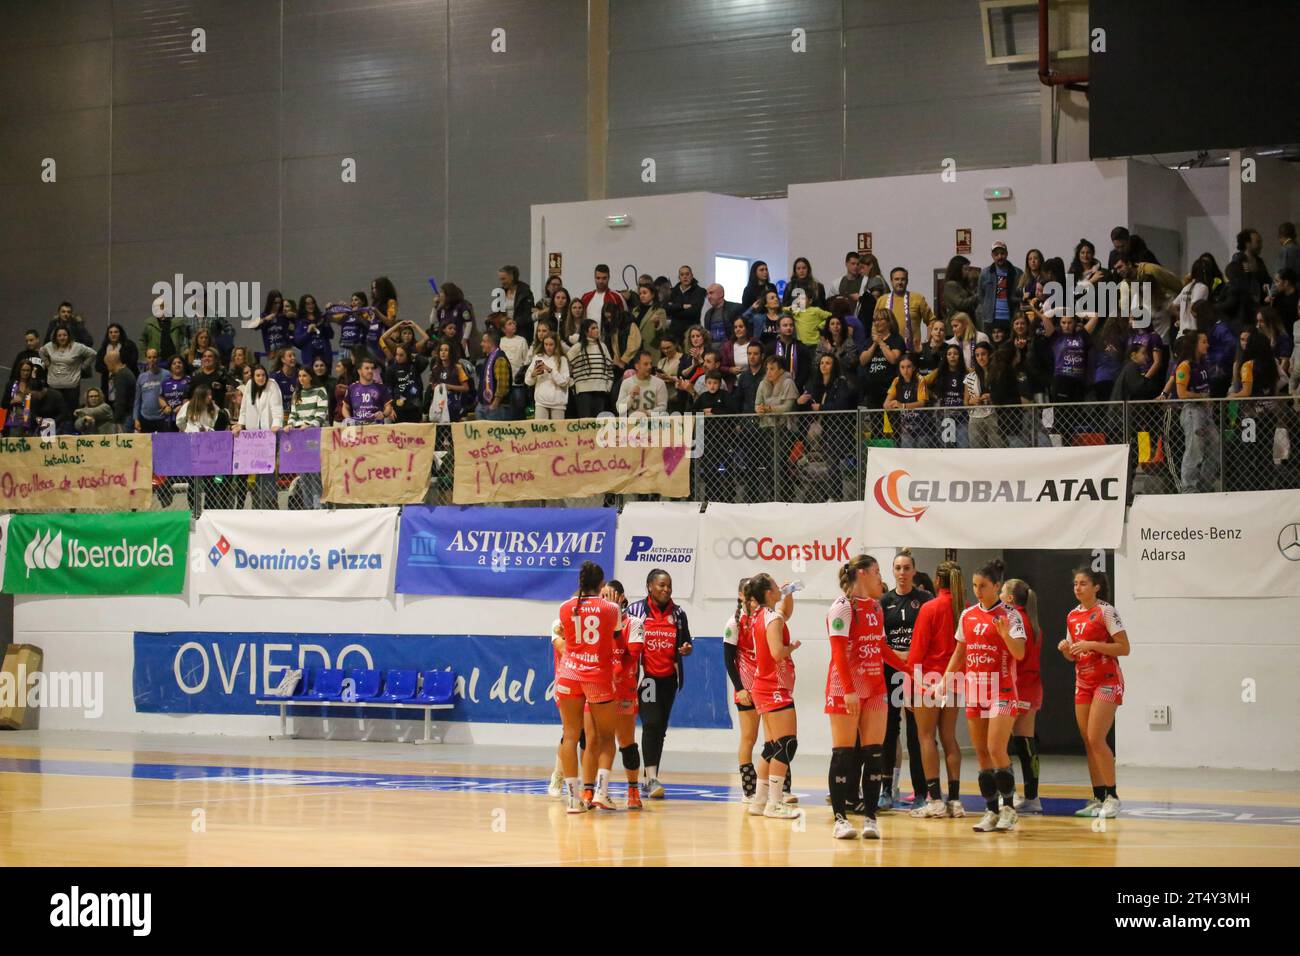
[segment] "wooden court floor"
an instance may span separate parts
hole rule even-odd
[[[244,754],[4,745],[0,738],[0,865],[455,865],[532,866],[571,865],[1096,866],[1294,866],[1300,863],[1300,793],[1283,789],[1244,790],[1122,786],[1125,812],[1101,824],[1066,814],[1088,795],[1082,786],[1044,785],[1048,816],[1023,818],[1014,834],[975,834],[967,819],[917,820],[898,813],[881,815],[882,841],[832,841],[821,761],[808,759],[795,783],[807,815],[796,823],[746,815],[725,774],[673,774],[667,801],[648,801],[645,811],[570,816],[542,793],[548,768],[498,764],[413,762],[352,756]],[[968,812],[977,803],[967,791]]]

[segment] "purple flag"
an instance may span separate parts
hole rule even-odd
[[[268,429],[261,430],[243,430],[234,436],[233,445],[233,474],[238,475],[274,473],[276,458],[276,433]]]
[[[160,433],[154,433],[152,442],[153,456],[152,470],[154,474],[165,476],[187,476],[191,474],[190,444],[188,435],[183,433]]]
[[[320,455],[320,428],[302,428],[279,431],[280,471],[284,474],[319,473],[321,468]]]

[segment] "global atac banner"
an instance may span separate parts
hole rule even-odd
[[[1300,494],[1295,491],[1263,491],[1207,494],[1139,495],[1129,511],[1123,554],[1133,595],[1139,598],[1275,598],[1300,596]]]
[[[1050,549],[1117,548],[1122,543],[1127,487],[1127,445],[1060,448],[997,449],[869,449],[865,494],[866,530],[869,539],[909,547]]]
[[[307,598],[361,598],[386,597],[390,592],[398,508],[369,508],[332,511],[206,510],[196,525],[196,549],[202,557],[194,562],[193,585],[196,594]]]
[[[763,572],[771,574],[779,584],[793,580],[803,580],[806,589],[801,596],[829,599],[839,595],[838,568],[864,549],[862,506],[855,502],[818,504],[710,504],[701,519],[699,538],[703,597],[735,600],[739,579]],[[876,556],[886,564],[893,554]]]
[[[559,724],[558,711],[554,702],[554,667],[550,642],[546,636],[420,635],[230,632],[134,632],[133,690],[137,713],[278,715],[278,708],[253,702],[277,686],[288,668],[453,670],[456,675],[454,709],[436,714],[437,720],[531,724]],[[727,703],[730,697],[720,637],[695,638],[694,651],[685,662],[685,684],[673,703],[672,727],[729,728],[731,724]],[[297,715],[422,721],[420,711],[373,708],[294,708]]]
[[[614,563],[617,514],[612,509],[449,507],[407,507],[402,510],[395,591],[414,594],[466,595],[564,601],[577,591],[578,571],[586,560],[595,561],[611,576]]]
[[[694,593],[701,515],[698,504],[689,502],[630,502],[625,505],[618,518],[617,558],[612,576],[623,583],[629,594],[644,594],[644,580],[653,569],[664,569],[672,575],[674,598],[679,601],[689,600]]]
[[[7,529],[3,589],[11,593],[114,595],[137,594],[180,594],[184,589],[189,537],[189,512],[132,512],[97,514],[45,514],[12,516]]]

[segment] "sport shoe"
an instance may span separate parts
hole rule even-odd
[[[951,818],[962,818],[966,816],[966,812],[963,805],[960,800],[951,800],[946,803],[947,816]]]
[[[911,810],[909,816],[916,818],[944,818],[947,814],[947,808],[942,800],[934,799],[936,800],[928,800],[926,803]]]
[[[893,804],[896,806],[902,803],[901,789],[897,786],[893,786],[890,793]]]
[[[769,818],[792,819],[803,816],[802,811],[796,808],[790,807],[783,804],[776,804],[768,803],[762,811],[762,815]]]
[[[747,812],[751,815],[763,816],[765,811],[766,803],[766,799],[760,800],[756,795],[747,801]]]
[[[983,815],[978,823],[973,826],[973,830],[980,832],[993,832],[997,829],[997,825],[999,821],[999,814],[987,810]]]
[[[894,801],[891,793],[883,791],[878,801],[877,808],[878,812],[892,812],[894,808]]]
[[[877,840],[881,839],[881,835],[877,821],[873,818],[868,817],[864,820],[861,832],[861,838],[865,840]]]
[[[782,802],[787,805],[796,805],[800,802],[798,796],[792,792],[784,792],[782,798]]]
[[[594,796],[594,788],[583,788],[581,800],[588,809],[592,807]]]
[[[607,793],[601,793],[596,795],[590,804],[591,809],[605,811],[617,811],[618,807],[613,802]]]
[[[838,840],[849,839],[858,839],[857,829],[844,817],[836,816],[832,834],[834,839]]]
[[[1021,814],[1042,814],[1043,810],[1041,802],[1041,798],[1025,799],[1018,795],[1014,799],[1013,805],[1016,811]]]
[[[564,780],[562,771],[553,771],[548,784],[547,793],[548,798],[556,799],[564,796]]]
[[[1100,808],[1097,816],[1103,818],[1113,818],[1117,817],[1121,808],[1121,802],[1117,797],[1111,796],[1107,796]]]
[[[639,789],[635,786],[629,786],[628,791],[626,807],[627,811],[641,810],[643,806]]]
[[[1011,806],[1007,805],[1003,805],[1000,810],[995,828],[1000,832],[1006,832],[1014,829],[1018,820],[1018,812]]]
[[[1073,814],[1077,817],[1096,817],[1103,804],[1095,798],[1091,798],[1086,804]]]
[[[657,778],[653,778],[647,782],[645,795],[652,799],[664,799],[665,795],[665,790],[663,786]]]
[[[588,807],[579,797],[569,796],[566,801],[567,804],[566,809],[567,814],[579,814],[587,812]]]

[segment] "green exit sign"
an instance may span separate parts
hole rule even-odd
[[[1007,213],[1000,213],[992,213],[992,230],[1005,230],[1007,227]]]

